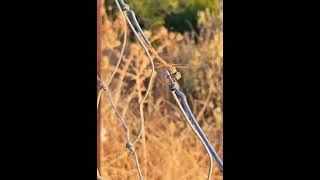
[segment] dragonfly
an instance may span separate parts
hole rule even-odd
[[[180,71],[179,73],[178,69],[193,69],[198,68],[198,66],[184,65],[182,64],[168,63],[168,66],[169,64],[172,70],[174,68],[175,69],[175,73],[172,74],[172,77],[173,75],[176,79],[177,80],[181,79],[181,76],[182,78]],[[163,66],[159,63],[155,63],[155,69],[156,69],[167,68]],[[151,69],[151,67],[148,67],[148,69]],[[172,73],[171,71],[170,73]]]
[[[151,47],[147,45],[147,49],[151,52],[152,57],[158,61],[159,62],[155,63],[155,68],[164,68],[168,70],[170,74],[171,78],[175,79],[173,80],[178,80],[182,77],[180,72],[176,69],[179,68],[193,68],[188,66],[178,64],[174,64],[168,63],[158,55],[158,53]]]
[[[195,68],[188,65],[186,65],[180,64],[171,63],[169,64],[177,69],[188,69]],[[163,68],[165,68],[159,63],[155,63],[155,67],[156,69]]]
[[[157,52],[152,46],[151,44],[145,41],[144,43],[145,43],[147,50],[151,53],[152,59],[154,59],[158,61],[157,66],[155,62],[155,68],[164,68],[169,71],[170,76],[167,77],[170,77],[176,81],[180,79],[182,77],[180,72],[176,70],[178,69],[176,68],[188,68],[190,67],[179,65],[180,64],[175,64],[167,63]]]

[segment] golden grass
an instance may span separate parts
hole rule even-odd
[[[223,39],[222,26],[222,12],[218,12],[214,15],[208,12],[200,12],[199,17],[199,25],[201,29],[199,34],[191,33],[182,34],[170,32],[163,27],[154,32],[147,31],[146,34],[155,45],[157,52],[170,63],[184,64],[192,68],[181,69],[182,77],[180,84],[187,96],[193,112],[210,141],[222,159],[223,136],[222,99],[222,72],[223,68],[222,43]],[[153,87],[145,106],[145,125],[144,134],[136,146],[143,175],[145,180],[206,180],[208,169],[208,159],[206,151],[183,118],[168,90],[167,83],[159,69]],[[110,86],[110,90],[119,109],[131,130],[132,139],[138,135],[140,118],[138,101],[139,97],[144,95],[151,71],[147,57],[138,43],[132,40],[127,44],[124,56],[120,68]],[[102,140],[103,150],[101,175],[107,180],[137,180],[138,176],[132,157],[125,148],[124,133],[120,123],[112,109],[106,95],[102,95],[101,106],[103,128]],[[107,17],[104,23],[103,56],[102,70],[104,75],[101,79],[106,80],[111,74],[119,57],[123,32],[123,22],[120,17],[111,22]],[[211,180],[222,180],[222,174],[214,161],[214,169]]]

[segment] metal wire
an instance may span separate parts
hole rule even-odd
[[[146,36],[145,36],[144,32],[140,26],[137,19],[136,18],[134,11],[130,10],[129,7],[130,6],[122,5],[127,8],[128,13],[131,18],[136,29],[141,35],[143,39],[147,45],[148,50],[150,50],[153,55],[154,55],[156,60],[158,60],[162,67],[164,67],[170,70],[170,74],[174,74],[178,73],[175,67],[168,63],[160,57],[156,50],[153,47]],[[178,78],[181,78],[177,76],[175,76]]]
[[[146,99],[150,91],[151,91],[153,79],[154,79],[153,74],[154,76],[155,67],[152,56],[151,56],[143,42],[139,36],[137,32],[131,22],[127,15],[124,13],[123,9],[128,8],[128,5],[124,5],[122,4],[121,7],[118,1],[119,0],[115,0],[117,6],[123,17],[125,17],[129,26],[137,38],[139,42],[143,48],[147,55],[152,67],[152,70],[150,79],[146,93],[142,100],[139,103],[139,107],[141,122],[140,130],[138,135],[136,139],[134,140],[133,145],[135,145],[138,141],[142,135],[142,134],[144,127],[144,119],[143,106]],[[121,3],[124,3],[123,0]],[[126,8],[121,8],[124,7]]]
[[[116,65],[116,67],[109,79],[107,85],[97,76],[97,80],[100,82],[101,88],[98,93],[97,105],[97,109],[98,108],[101,96],[102,90],[104,90],[107,94],[111,103],[112,107],[120,121],[125,132],[126,146],[129,151],[134,157],[135,166],[136,166],[140,179],[141,180],[143,180],[142,172],[141,171],[137,154],[130,140],[130,134],[129,129],[125,122],[125,121],[120,113],[117,108],[113,100],[111,92],[110,92],[108,87],[113,79],[119,67],[124,53],[126,43],[127,35],[127,31],[126,20],[127,19],[123,18],[124,24],[125,25],[124,32],[124,38],[120,56]],[[99,171],[98,173],[98,179],[99,177]]]
[[[102,176],[100,174],[98,168],[97,171],[97,179],[100,180],[104,180]]]
[[[195,126],[194,128],[191,123],[189,117],[192,121],[196,121],[192,114],[189,110],[191,109],[183,108],[182,109],[181,103],[178,99],[175,93],[173,93],[176,101],[179,106],[180,109],[183,113],[189,125],[190,125],[194,132],[199,138],[205,147],[207,151],[210,158],[210,166],[209,170],[208,179],[210,179],[212,168],[212,158],[210,154],[215,157],[216,160],[219,159],[217,155],[211,152],[215,152],[209,143],[204,134],[201,130],[200,126],[195,125],[199,125],[197,123],[193,123]],[[127,10],[133,20],[136,29],[139,31],[143,38],[145,42],[151,49],[151,50],[155,51],[151,44],[145,36],[145,35],[138,22],[133,11],[129,9],[129,6],[124,3],[123,0],[120,0],[122,4],[121,7],[122,7],[122,11]],[[132,30],[135,31],[133,26],[130,21],[128,17],[126,15],[126,18]],[[141,44],[139,36],[138,36],[136,32],[135,34]],[[182,101],[184,102],[184,106],[186,107],[187,101]],[[217,164],[222,165],[221,159],[219,163]],[[181,91],[178,92],[182,93],[184,95]],[[170,73],[169,76],[167,77],[170,77]],[[168,73],[168,71],[165,72]],[[191,114],[192,116],[189,115]]]
[[[132,143],[131,144],[130,138],[130,134],[129,129],[125,122],[125,121],[120,113],[117,108],[113,100],[112,95],[108,88],[120,65],[123,55],[125,47],[126,41],[127,30],[126,29],[126,19],[128,20],[126,15],[121,11],[121,8],[117,0],[115,0],[116,3],[121,12],[125,24],[124,39],[124,40],[120,56],[117,63],[116,67],[108,81],[107,85],[105,85],[103,81],[97,76],[98,81],[99,81],[102,86],[100,87],[104,87],[105,92],[107,93],[113,109],[120,120],[122,124],[123,128],[125,132],[125,136],[127,144],[126,145],[127,149],[134,155],[134,159],[136,168],[137,168],[140,179],[141,180],[143,180],[143,178],[141,170],[139,163],[137,154],[134,149],[134,146],[142,135],[142,131],[144,128],[144,121],[143,106],[145,101],[148,96],[149,92],[151,91],[154,72],[155,70],[153,61],[151,56],[148,52],[144,46],[143,47],[147,54],[151,63],[152,67],[151,77],[149,83],[147,91],[145,95],[139,104],[139,109],[141,118],[140,129],[139,135],[137,136],[136,140]],[[98,107],[102,91],[100,88],[98,95],[97,105],[97,109]],[[132,25],[131,23],[131,27],[132,29]]]
[[[213,160],[211,154],[210,156],[210,151],[209,147],[208,147],[206,142],[203,138],[199,133],[197,129],[193,126],[188,115],[187,114],[185,110],[182,106],[180,101],[179,101],[175,92],[173,91],[172,90],[172,94],[175,100],[179,107],[179,108],[183,114],[187,122],[192,129],[193,131],[198,137],[202,143],[206,150],[208,154],[209,158],[209,165],[208,180],[210,180],[212,172],[213,166]],[[175,85],[175,89],[179,89],[179,83],[173,80],[169,71],[165,70],[165,74],[167,75],[168,79],[171,84],[171,85]],[[142,33],[141,33],[145,40],[147,44],[150,44],[149,46],[155,51],[152,45],[151,44],[145,36],[142,30]],[[183,94],[181,91],[180,92]]]
[[[140,179],[143,179],[142,175],[138,161],[138,156],[134,150],[134,146],[140,138],[142,134],[142,131],[144,127],[143,105],[151,89],[152,81],[153,80],[154,66],[153,60],[148,50],[148,49],[152,51],[153,53],[156,52],[146,37],[137,20],[135,16],[134,11],[130,10],[128,5],[123,2],[125,1],[120,0],[120,5],[118,0],[115,0],[116,4],[122,15],[124,19],[129,25],[131,29],[134,33],[147,55],[149,59],[152,66],[152,72],[148,88],[146,94],[139,104],[139,107],[141,119],[140,129],[139,134],[136,139],[131,145],[130,140],[128,133],[129,131],[120,113],[117,111],[110,92],[107,87],[105,92],[108,92],[109,98],[114,110],[124,126],[127,135],[126,136],[128,149],[131,150],[133,155],[134,155],[136,166],[138,170]],[[191,111],[185,96],[182,91],[179,90],[178,82],[174,82],[176,86],[172,90],[172,94],[187,122],[194,132],[199,138],[206,149],[208,153],[210,161],[210,166],[208,175],[208,179],[210,179],[212,170],[212,156],[214,157],[218,164],[221,170],[223,171],[223,164],[221,160],[210,144],[208,140],[196,120]],[[119,67],[120,61],[122,57],[124,49],[124,46],[123,46],[116,70]],[[124,11],[128,11],[129,14],[133,21],[134,27],[130,20]],[[149,48],[147,49],[138,34],[137,31],[141,34],[142,38]],[[115,71],[109,80],[108,85],[109,85],[115,73]],[[165,73],[169,74],[168,77],[171,75],[166,69]],[[179,101],[178,96],[181,98],[182,102]],[[171,79],[170,83],[172,84],[173,80]],[[181,104],[181,102],[183,104],[183,108]]]
[[[108,88],[102,80],[101,81],[98,75],[97,78],[97,79],[100,83],[102,88],[103,86],[105,91],[109,97],[109,99],[111,103],[112,107],[120,121],[125,132],[126,146],[130,153],[134,154],[134,160],[140,179],[140,180],[144,180],[143,179],[142,173],[139,164],[138,156],[137,158],[136,152],[133,145],[132,144],[130,140],[130,136],[129,129],[124,120],[122,116],[118,110],[114,102],[111,94]]]
[[[100,89],[97,96],[97,109],[98,107],[100,102],[102,91],[102,89]]]
[[[138,159],[137,153],[135,151],[131,151],[134,153],[132,153],[134,157],[135,161],[135,165],[138,171],[138,173],[140,180],[143,180],[143,178],[141,170]]]
[[[211,175],[212,167],[212,157],[210,156],[210,152],[204,140],[197,130],[189,123],[191,123],[185,111],[182,107],[179,100],[177,98],[175,94],[173,92],[174,96],[174,97],[181,110],[185,116],[188,123],[193,130],[194,132],[199,138],[203,144],[207,151],[210,159],[210,166],[208,175],[208,179],[210,179]],[[122,10],[128,10],[131,15],[132,18],[136,28],[139,31],[143,38],[146,44],[155,52],[155,51],[148,39],[146,38],[144,33],[135,17],[135,15],[133,11],[129,9],[129,6],[124,3],[123,0],[121,0],[122,6],[121,4]],[[126,17],[127,20],[132,30],[135,31],[135,30],[128,17]],[[141,41],[137,33],[135,33],[140,43],[143,45],[140,41]]]
[[[218,164],[221,170],[223,171],[223,163],[222,161],[216,152],[211,145],[208,140],[197,121],[196,120],[189,106],[186,98],[183,92],[178,89],[180,88],[176,88],[175,91],[178,96],[182,99],[182,102],[184,107],[183,109],[179,108],[183,111],[184,115],[186,111],[190,120],[191,119],[192,122],[195,127],[197,132],[199,132],[195,134],[202,136],[200,137],[199,137],[205,144],[207,150],[209,149],[210,154],[214,157]],[[133,15],[134,18],[133,18],[136,25],[137,29],[139,29],[142,36],[146,43],[155,51],[151,44],[145,36],[145,35],[140,27],[138,22],[136,19],[134,13]],[[170,76],[170,74],[167,70],[166,73],[167,74],[169,78]],[[177,102],[180,108],[180,102],[181,101],[178,102],[177,100]],[[175,81],[176,85],[178,85],[177,81],[176,83]],[[171,82],[173,82],[173,81],[171,78]],[[176,96],[173,97],[176,99]],[[212,168],[211,166],[210,170]]]
[[[121,63],[125,48],[127,40],[127,27],[126,20],[127,19],[123,18],[124,28],[124,36],[123,43],[120,55],[116,65],[116,67],[109,79],[108,84],[107,82],[107,86],[109,86],[116,73],[119,68],[120,64]]]
[[[211,154],[210,156],[209,150],[204,141],[201,137],[200,135],[193,125],[181,104],[177,96],[173,90],[172,93],[172,94],[175,100],[179,107],[179,108],[183,114],[188,124],[192,129],[193,131],[198,137],[202,143],[206,150],[208,154],[209,160],[209,167],[208,178],[206,179],[210,180],[212,172],[213,166],[213,160]]]
[[[99,82],[100,88],[98,92],[97,99],[97,109],[98,109],[101,97],[102,92],[105,91],[106,91],[106,87],[105,87],[103,82],[102,84],[102,81],[97,75],[97,78]]]
[[[100,82],[102,82],[98,76],[97,77],[97,78],[99,82],[100,87],[99,90],[97,98],[97,110],[98,110],[101,97],[102,92],[105,90],[104,84],[102,83]],[[100,174],[98,168],[97,171],[97,179],[100,180],[104,180],[102,176]]]
[[[174,89],[176,95],[177,95],[182,99],[182,103],[184,107],[184,109],[187,113],[189,118],[192,122],[192,123],[195,127],[195,128],[201,137],[201,138],[205,143],[206,146],[209,150],[210,154],[214,157],[220,168],[223,172],[223,163],[222,161],[208,140],[194,116],[192,113],[187,101],[186,96],[178,89]]]

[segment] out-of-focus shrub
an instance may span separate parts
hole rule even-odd
[[[146,29],[156,29],[164,26],[169,29],[173,31],[181,32],[190,31],[194,29],[198,30],[197,21],[197,13],[200,11],[208,10],[211,12],[216,12],[217,8],[222,2],[222,0],[125,0],[126,3],[130,5],[130,8],[134,10],[142,26]],[[106,0],[108,7],[106,8],[112,15],[116,10],[114,3],[114,0]]]
[[[199,31],[184,32],[184,34],[170,31],[163,26],[154,30],[144,31],[161,56],[170,63],[180,64],[188,68],[178,68],[183,77],[179,82],[188,99],[194,114],[212,144],[223,160],[222,150],[223,144],[223,116],[222,93],[223,75],[223,50],[222,11],[221,7],[214,12],[209,10],[197,12],[197,24]],[[145,107],[145,123],[144,134],[136,147],[142,170],[145,179],[154,180],[174,180],[178,179],[185,180],[198,180],[206,179],[208,168],[208,157],[201,143],[193,133],[186,123],[181,113],[172,99],[166,80],[162,75],[161,69],[157,69],[157,75],[154,82],[152,91],[147,99]],[[130,129],[131,137],[136,137],[139,129],[138,99],[146,92],[146,86],[151,75],[149,60],[138,42],[131,38],[126,47],[122,64],[110,86],[110,90],[119,109]],[[120,123],[111,107],[110,103],[104,94],[101,99],[103,130],[103,153],[101,174],[106,180],[123,179],[133,180],[138,179],[134,163],[130,156],[125,148],[124,133]],[[104,19],[103,57],[102,72],[104,81],[111,74],[120,55],[124,23],[118,13],[114,20]],[[214,162],[214,171],[211,179],[222,180],[222,174]]]

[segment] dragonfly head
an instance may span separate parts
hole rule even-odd
[[[182,79],[180,78],[182,77],[180,72],[176,71],[173,75],[176,80]]]

